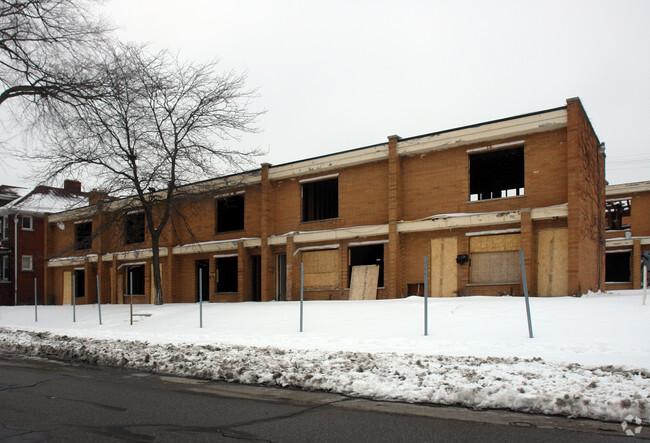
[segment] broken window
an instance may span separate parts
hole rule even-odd
[[[617,251],[606,253],[606,266],[605,279],[607,283],[629,283],[631,280],[631,273],[630,260],[631,256],[630,251]]]
[[[349,283],[351,281],[352,269],[353,266],[366,265],[378,265],[379,267],[378,287],[384,287],[384,262],[383,258],[384,252],[384,244],[375,244],[373,245],[367,245],[351,247],[349,249],[349,258],[348,281]]]
[[[75,250],[86,250],[92,248],[92,222],[84,222],[75,224]]]
[[[338,217],[338,178],[333,178],[303,183],[302,184],[301,190],[302,200],[302,221],[305,222],[309,221],[329,219]]]
[[[470,200],[474,201],[524,195],[524,146],[471,154],[469,155],[470,177]]]
[[[85,271],[82,269],[74,271],[75,283],[75,298],[85,297]]]
[[[130,244],[141,243],[145,241],[145,223],[144,212],[137,212],[135,213],[130,213],[126,215],[125,224],[125,240],[126,244]]]
[[[145,270],[144,265],[137,265],[135,266],[129,266],[127,269],[127,295],[145,295]]]
[[[216,232],[224,232],[242,230],[244,229],[244,195],[235,195],[216,199]]]
[[[630,228],[630,224],[624,224],[624,217],[629,217],[631,214],[631,202],[629,199],[614,201],[606,201],[606,230],[618,230]]]
[[[216,283],[216,292],[238,292],[238,257],[234,256],[235,257],[222,257],[216,258],[216,271],[215,275]]]

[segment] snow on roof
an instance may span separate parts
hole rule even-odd
[[[45,186],[37,186],[35,189],[23,197],[13,201],[2,208],[4,212],[18,212],[36,213],[41,214],[58,212],[81,207],[88,205],[89,199],[85,193],[76,193],[64,189]]]
[[[10,185],[0,185],[0,199],[5,200],[14,200],[18,198],[23,197],[29,190],[26,188]]]

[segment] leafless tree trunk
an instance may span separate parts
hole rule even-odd
[[[251,125],[259,114],[248,110],[249,101],[255,92],[244,89],[244,76],[232,73],[216,74],[216,63],[199,64],[183,63],[165,51],[150,55],[140,46],[116,45],[99,66],[103,83],[94,94],[94,98],[71,106],[59,106],[44,123],[43,135],[47,142],[45,149],[37,149],[27,154],[28,159],[44,160],[43,177],[48,180],[72,172],[85,176],[110,195],[127,197],[107,206],[113,221],[123,219],[127,211],[143,210],[153,252],[153,274],[156,304],[163,303],[158,249],[161,235],[175,209],[175,204],[203,191],[202,187],[188,183],[227,172],[240,171],[251,164],[257,152],[226,149],[221,144],[243,132],[255,131]]]

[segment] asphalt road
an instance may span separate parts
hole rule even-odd
[[[569,441],[573,442],[628,441],[619,424],[522,414],[504,411],[472,411],[461,408],[414,405],[355,399],[333,394],[231,384],[132,372],[110,368],[91,368],[34,360],[0,360],[0,441],[214,441],[401,442],[439,441],[512,442]],[[645,428],[640,436],[648,438],[650,433]]]

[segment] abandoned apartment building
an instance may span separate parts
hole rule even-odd
[[[186,229],[165,229],[160,248],[163,302],[194,302],[201,298],[214,302],[260,300],[296,300],[300,298],[301,266],[306,300],[350,299],[353,270],[366,269],[371,277],[372,298],[394,298],[423,294],[425,273],[423,257],[428,256],[428,286],[431,297],[522,294],[519,251],[523,249],[529,292],[536,296],[558,296],[583,293],[603,287],[605,280],[605,222],[605,154],[579,99],[571,98],[561,107],[409,138],[390,136],[384,143],[280,165],[263,164],[259,170],[202,182],[202,197],[183,206]],[[59,303],[97,303],[96,275],[100,277],[101,303],[151,303],[153,298],[151,245],[143,212],[130,212],[122,225],[100,232],[101,220],[110,216],[112,202],[92,197],[89,207],[49,215],[45,237],[47,252],[46,291]]]

